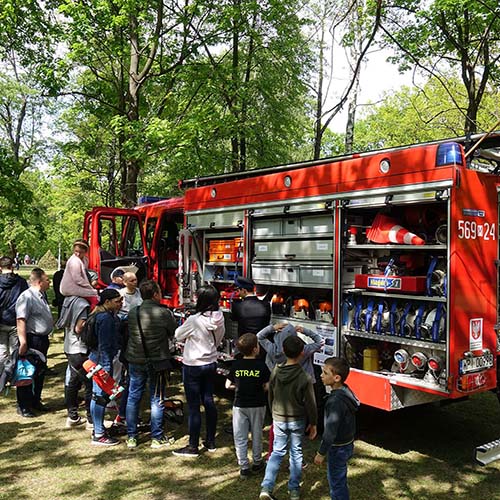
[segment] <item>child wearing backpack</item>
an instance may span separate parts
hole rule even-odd
[[[345,383],[350,370],[347,361],[338,357],[327,358],[322,369],[321,379],[325,386],[329,386],[332,390],[325,403],[324,431],[319,449],[314,460],[314,464],[321,465],[327,456],[327,474],[330,490],[331,500],[349,500],[349,494],[347,482],[347,463],[353,454],[356,424],[355,415],[360,405],[359,401],[350,389]]]
[[[56,324],[56,328],[64,328],[64,352],[68,361],[65,383],[65,401],[67,412],[66,427],[71,428],[85,424],[85,420],[78,415],[78,392],[82,385],[82,379],[79,373],[88,356],[89,347],[85,344],[84,340],[95,323],[90,319],[88,319],[89,305],[87,301],[80,297],[73,296],[64,298],[59,319]],[[90,413],[90,406],[92,394],[92,379],[85,378],[84,386],[88,428],[91,428],[92,419]]]
[[[265,468],[265,463],[262,459],[262,433],[266,407],[266,393],[270,373],[263,359],[258,359],[260,349],[256,335],[252,333],[245,333],[237,341],[238,350],[244,357],[235,360],[232,365],[226,387],[236,389],[233,407],[233,433],[237,459],[240,470],[240,478],[245,479],[253,473],[258,472]],[[251,434],[253,463],[251,469],[248,457],[248,438],[249,430]],[[229,380],[233,384],[228,384]]]

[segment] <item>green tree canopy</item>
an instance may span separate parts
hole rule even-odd
[[[475,133],[478,129],[478,113],[483,97],[489,86],[498,84],[500,75],[498,64],[500,57],[500,8],[497,0],[434,0],[430,2],[423,0],[403,0],[385,7],[385,15],[382,23],[387,44],[396,50],[397,56],[392,59],[400,63],[401,69],[414,68],[439,81],[451,100],[456,99],[454,89],[449,87],[447,78],[451,71],[459,73],[466,99],[454,100],[454,105],[461,114],[464,133]]]
[[[375,105],[363,113],[361,118],[356,124],[356,142],[355,149],[365,151],[454,137],[463,135],[462,113],[456,104],[465,105],[468,97],[463,93],[463,87],[459,78],[450,74],[447,78],[447,89],[445,90],[438,79],[432,79],[422,88],[403,87],[400,91],[385,96],[381,104]],[[497,88],[491,88],[485,95],[478,113],[477,121],[480,128],[486,130],[492,127],[497,120],[497,107],[499,96]]]

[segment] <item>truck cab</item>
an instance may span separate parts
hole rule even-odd
[[[118,267],[134,271],[137,275],[139,282],[144,279],[153,279],[159,283],[162,290],[162,302],[171,307],[179,307],[178,280],[178,234],[183,221],[183,198],[173,198],[151,203],[146,203],[130,209],[106,207],[96,207],[85,213],[83,236],[89,243],[89,269],[97,271],[98,277],[98,287],[102,289],[111,284],[111,273]]]

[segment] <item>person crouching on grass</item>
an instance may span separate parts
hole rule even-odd
[[[261,471],[265,466],[265,462],[262,458],[262,436],[263,426],[266,409],[266,394],[270,373],[263,359],[258,359],[260,350],[256,335],[252,333],[245,333],[237,340],[237,347],[243,358],[235,360],[231,367],[229,378],[226,382],[226,387],[230,389],[236,389],[233,407],[233,433],[237,459],[240,470],[240,478],[245,479],[253,473]],[[249,430],[251,434],[253,462],[251,469],[248,458],[248,438]]]
[[[321,379],[325,387],[329,386],[332,390],[326,401],[324,411],[324,431],[319,449],[314,459],[315,464],[322,465],[327,455],[327,476],[332,500],[349,500],[349,494],[347,482],[347,462],[353,456],[356,424],[355,414],[360,406],[360,402],[345,383],[350,370],[347,360],[337,357],[327,358],[322,369]]]

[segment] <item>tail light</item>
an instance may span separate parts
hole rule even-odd
[[[409,360],[409,355],[407,351],[403,349],[398,349],[394,354],[394,359],[397,364],[401,366],[406,366]]]
[[[428,366],[429,369],[434,372],[438,372],[441,371],[442,367],[442,362],[440,358],[436,357],[430,357],[427,362]]]
[[[428,364],[428,360],[427,356],[423,353],[419,352],[415,352],[411,357],[411,362],[417,369],[418,370],[424,370],[427,364]]]

